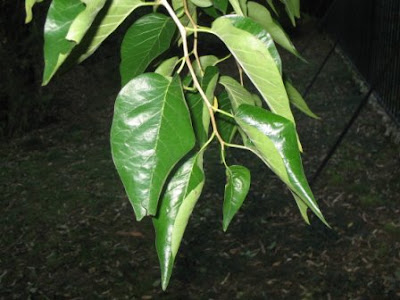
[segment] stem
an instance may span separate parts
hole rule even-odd
[[[182,24],[167,0],[160,0],[160,3],[164,6],[175,23],[179,31],[182,38],[182,44],[184,55],[185,60],[189,71],[192,77],[194,85],[199,92],[208,109],[210,116],[211,122],[215,135],[219,141],[222,149],[224,149],[225,142],[224,141],[218,132],[215,118],[213,108],[200,84],[196,75],[193,68],[192,64],[190,60],[187,42],[187,32],[185,28]]]
[[[234,116],[231,114],[223,110],[216,108],[214,108],[214,111],[222,114],[234,119]]]

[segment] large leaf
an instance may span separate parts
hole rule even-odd
[[[227,182],[225,186],[225,190],[223,208],[223,230],[226,231],[231,221],[242,205],[246,197],[250,187],[251,178],[250,177],[250,172],[247,168],[238,165],[234,165],[230,166],[226,169]]]
[[[33,15],[32,10],[33,7],[36,3],[43,2],[43,0],[25,0],[25,10],[26,14],[25,23],[29,23],[32,19]]]
[[[160,64],[156,69],[155,72],[156,73],[166,76],[171,76],[171,75],[177,64],[179,60],[180,59],[176,56],[165,60],[162,62]]]
[[[156,236],[156,247],[160,263],[162,282],[162,288],[165,290],[168,284],[172,271],[175,259],[189,218],[196,203],[201,193],[205,180],[203,168],[203,153],[197,153],[191,155],[183,162],[170,179],[165,192],[161,200],[159,211],[158,215],[153,220]]]
[[[244,104],[239,107],[236,116],[236,121],[249,138],[254,146],[257,153],[260,157],[280,178],[290,189],[294,193],[326,224],[327,224],[315,200],[306,178],[304,172],[298,147],[295,128],[293,123],[286,119],[280,116],[258,107]]]
[[[45,64],[43,78],[43,85],[46,85],[53,76],[57,70],[65,60],[73,48],[76,44],[75,42],[67,40],[66,37],[70,27],[75,18],[85,9],[85,5],[79,0],[53,0],[50,6],[47,16],[44,29],[44,54]]]
[[[188,110],[184,100],[179,78],[175,77],[171,80],[155,73],[147,73],[137,77],[124,86],[117,98],[111,132],[111,142],[113,159],[126,191],[134,209],[137,219],[141,220],[145,215],[155,215],[157,211],[157,205],[160,194],[167,177],[173,167],[194,145],[195,139]]]
[[[289,101],[286,92],[279,69],[276,65],[274,59],[265,44],[254,35],[244,30],[239,29],[234,26],[234,20],[229,17],[222,17],[213,22],[212,27],[212,31],[224,42],[240,64],[245,72],[254,84],[272,111],[294,122],[294,118],[290,109]],[[248,23],[249,27],[260,28],[258,24],[248,18],[244,18],[242,23]]]
[[[304,113],[309,116],[316,119],[320,119],[317,115],[312,112],[305,101],[302,96],[292,84],[287,80],[284,81],[285,85],[288,96],[291,103]]]
[[[224,141],[230,143],[233,139],[237,130],[237,126],[235,120],[225,115],[221,114],[217,114],[216,119],[218,131],[220,135]],[[218,95],[218,101],[219,109],[223,110],[227,112],[231,113],[232,109],[231,101],[226,91],[224,91]]]
[[[78,45],[82,39],[89,28],[92,24],[95,18],[105,4],[107,0],[81,0],[85,5],[85,10],[80,13],[74,20],[71,25],[67,34],[66,39],[76,42]]]
[[[233,112],[236,112],[238,108],[241,104],[244,104],[255,105],[253,96],[238,82],[234,79],[232,77],[226,76],[221,76],[219,82],[219,83],[223,85],[228,93],[230,101],[231,101],[231,105]]]
[[[88,57],[93,54],[100,45],[111,33],[115,31],[122,22],[137,8],[141,6],[146,5],[144,1],[138,0],[112,0],[107,8],[107,11],[102,19],[94,30],[94,35],[88,45],[84,54],[82,54],[79,60],[82,61]]]
[[[157,57],[165,51],[169,49],[172,38],[175,32],[176,27],[173,20],[165,15],[157,13],[151,13],[140,18],[129,28],[124,37],[121,47],[121,59],[120,70],[122,86],[126,84],[131,79],[144,72],[151,62]]]
[[[276,20],[273,19],[270,13],[267,8],[260,4],[259,3],[250,1],[247,5],[248,5],[248,16],[262,26],[271,36],[275,42],[282,46],[282,47],[300,58],[302,57],[298,52],[288,36],[283,29]]]

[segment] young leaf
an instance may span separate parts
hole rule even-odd
[[[306,178],[302,165],[300,154],[297,145],[296,131],[293,123],[286,119],[261,108],[254,106],[243,104],[239,108],[236,114],[235,118],[240,127],[247,135],[255,147],[255,151],[266,164],[270,168],[287,184],[291,191],[297,195],[327,226],[327,224],[315,200]]]
[[[303,59],[291,41],[289,37],[282,28],[277,21],[272,18],[270,13],[265,6],[253,1],[249,1],[247,5],[248,5],[248,16],[259,24],[270,34],[274,41],[293,54],[301,59]]]
[[[27,23],[31,22],[33,16],[32,9],[35,4],[41,2],[43,2],[43,0],[25,0],[25,10],[26,14],[25,23]]]
[[[110,2],[109,7],[107,7],[107,11],[105,15],[101,21],[96,28],[93,28],[94,34],[87,48],[85,53],[80,56],[79,61],[83,61],[95,52],[100,45],[111,33],[115,31],[122,22],[138,7],[146,5],[144,1],[138,0],[114,0]]]
[[[211,31],[215,34],[224,42],[240,64],[245,72],[254,84],[272,111],[288,119],[294,123],[294,119],[290,107],[289,102],[280,72],[273,58],[263,42],[250,33],[235,27],[231,18],[226,17],[222,17],[213,22]],[[258,27],[260,26],[253,21],[247,18],[243,21],[248,22],[250,28],[254,24]]]
[[[231,105],[233,112],[237,112],[236,111],[241,104],[244,104],[255,105],[253,96],[242,86],[236,80],[231,77],[227,76],[221,76],[219,83],[224,86],[227,92],[228,92],[229,98],[231,102]]]
[[[105,4],[106,0],[80,0],[85,4],[85,8],[74,20],[71,25],[67,34],[66,39],[73,41],[78,44],[80,43],[83,37],[88,30],[97,15]]]
[[[223,230],[226,231],[231,221],[242,205],[246,197],[250,187],[251,178],[250,173],[248,169],[242,166],[235,165],[229,166],[226,170],[227,182],[225,186],[225,191],[223,207]]]
[[[276,15],[277,16],[279,16],[278,12],[273,2],[273,0],[267,0],[267,2],[270,7]]]
[[[156,68],[155,72],[164,76],[171,76],[171,75],[177,64],[179,60],[180,59],[176,56],[165,60]]]
[[[163,291],[167,288],[168,283],[170,279],[174,263],[188,220],[197,201],[201,193],[205,180],[203,168],[203,153],[199,153],[191,155],[183,162],[170,179],[165,192],[160,202],[160,206],[158,214],[153,220],[156,236],[156,247],[160,263],[162,283]]]
[[[285,9],[291,21],[293,26],[296,26],[295,19],[296,18],[300,18],[300,0],[283,0],[283,2],[285,5]]]
[[[317,115],[312,112],[305,101],[302,96],[292,84],[287,80],[284,82],[286,89],[290,102],[295,106],[301,111],[307,115],[311,117],[317,119],[321,119]]]
[[[65,60],[73,48],[76,44],[75,42],[67,40],[66,37],[70,27],[75,18],[85,9],[85,5],[79,0],[53,0],[50,6],[47,16],[44,29],[44,54],[45,64],[43,78],[43,85],[46,85],[53,76],[57,70]]]
[[[194,145],[195,139],[187,107],[185,102],[179,77],[175,77],[171,80],[154,73],[147,73],[137,77],[124,86],[117,97],[111,131],[111,144],[113,159],[126,191],[134,209],[137,220],[141,220],[145,215],[156,215],[158,200],[165,181],[172,168]]]
[[[237,126],[235,120],[227,116],[222,114],[217,114],[216,119],[218,131],[223,140],[229,143],[232,141],[237,131]],[[232,110],[231,101],[226,91],[221,92],[217,97],[218,101],[219,109],[223,110],[227,112],[231,113]]]
[[[169,48],[173,36],[176,28],[175,24],[171,18],[159,13],[152,13],[144,16],[137,20],[129,29],[125,35],[121,47],[121,59],[120,70],[122,86],[126,84],[131,79],[144,72],[150,63],[157,57]]]

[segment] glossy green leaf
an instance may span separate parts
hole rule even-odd
[[[304,172],[298,147],[295,128],[292,122],[280,116],[258,107],[244,104],[239,107],[236,116],[236,120],[240,127],[246,134],[254,145],[256,152],[267,165],[273,171],[279,176],[282,181],[286,183],[290,190],[298,196],[325,224],[327,224],[315,200],[306,178]]]
[[[307,212],[308,211],[308,207],[296,194],[292,192],[292,194],[295,200],[300,212],[302,217],[307,224],[311,224],[310,223]]]
[[[53,0],[50,6],[47,16],[44,29],[44,54],[45,64],[43,78],[43,85],[46,85],[53,76],[57,70],[65,60],[73,48],[76,44],[75,42],[67,40],[66,37],[70,27],[75,18],[85,9],[85,5],[79,0]]]
[[[33,6],[37,3],[43,2],[43,0],[25,0],[25,10],[26,14],[25,23],[27,23],[31,22],[33,15],[32,10]]]
[[[311,117],[316,119],[320,119],[317,115],[312,112],[305,101],[302,96],[292,84],[287,80],[284,81],[285,85],[288,96],[291,103],[301,111],[307,115]]]
[[[283,2],[285,5],[285,9],[291,21],[293,26],[296,26],[295,18],[300,18],[300,0],[283,0]]]
[[[228,93],[231,103],[231,105],[233,112],[236,112],[238,108],[241,104],[244,104],[255,105],[253,96],[238,82],[234,79],[232,77],[226,76],[221,76],[219,82],[222,86],[223,85]]]
[[[270,34],[274,41],[293,54],[297,56],[302,59],[300,54],[298,52],[288,36],[278,22],[272,18],[270,13],[266,7],[256,2],[249,1],[247,5],[248,5],[248,16],[259,24]]]
[[[162,282],[162,288],[165,290],[170,279],[174,263],[188,220],[197,201],[201,193],[205,180],[203,168],[203,153],[198,153],[188,156],[180,165],[169,181],[165,192],[160,202],[160,206],[158,214],[153,220],[156,236],[156,247],[160,263]]]
[[[190,0],[192,3],[198,7],[202,7],[203,8],[212,6],[213,4],[211,0]]]
[[[179,58],[176,56],[165,60],[156,68],[155,72],[164,76],[171,76],[172,73],[176,66],[179,61]]]
[[[181,84],[179,78],[175,77],[171,80],[155,73],[148,73],[136,77],[123,87],[118,96],[116,101],[111,133],[111,142],[113,159],[126,191],[134,209],[138,221],[147,215],[156,215],[158,200],[166,179],[174,166],[194,145],[195,139],[188,110],[184,100]]]
[[[270,7],[277,16],[279,16],[278,12],[274,4],[273,0],[267,0],[267,2]]]
[[[85,34],[88,30],[97,15],[106,3],[106,0],[80,0],[85,4],[85,8],[74,20],[71,25],[67,34],[66,39],[73,41],[77,44],[80,43]]]
[[[237,126],[235,120],[225,115],[221,114],[217,114],[216,119],[218,131],[223,140],[229,143],[232,141],[237,131]],[[223,110],[229,113],[232,113],[232,108],[231,101],[227,92],[223,90],[223,92],[219,94],[217,98],[218,100],[219,109]]]
[[[157,13],[152,13],[144,16],[139,19],[129,28],[124,37],[121,47],[121,59],[120,70],[122,86],[128,82],[133,78],[144,72],[151,62],[162,53],[169,49],[172,38],[175,32],[176,27],[173,20],[165,15]]]
[[[144,1],[138,0],[112,0],[107,8],[107,12],[99,23],[94,29],[94,35],[91,39],[88,45],[84,54],[83,53],[79,59],[81,62],[94,53],[96,50],[107,37],[116,30],[121,23],[136,9],[141,6],[146,5]]]
[[[289,102],[280,72],[272,56],[263,42],[255,36],[247,31],[236,28],[233,24],[236,21],[232,18],[226,17],[222,17],[213,22],[212,27],[212,31],[224,42],[243,68],[244,71],[251,80],[262,96],[272,111],[288,119],[294,123],[294,119],[290,107]],[[251,28],[251,25],[258,29],[260,26],[248,18],[244,18],[243,22],[247,22]]]
[[[227,182],[225,186],[225,190],[223,208],[223,230],[226,231],[231,221],[242,205],[246,197],[250,187],[251,178],[250,172],[247,168],[238,165],[229,166],[226,170]]]

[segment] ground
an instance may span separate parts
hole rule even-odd
[[[0,249],[0,299],[154,299],[400,299],[400,163],[400,149],[385,133],[385,127],[375,105],[368,104],[319,178],[314,182],[313,190],[332,229],[328,229],[312,216],[312,226],[304,224],[288,191],[269,171],[248,153],[234,151],[228,158],[231,163],[239,162],[251,168],[252,184],[248,198],[226,234],[221,229],[224,171],[219,162],[215,146],[206,155],[206,187],[189,223],[168,290],[162,293],[151,220],[136,221],[110,157],[109,134],[113,105],[118,88],[117,51],[110,54],[103,52],[54,81],[47,90],[53,94],[54,101],[67,102],[72,98],[74,105],[66,105],[62,120],[1,145],[0,192],[4,203],[0,215],[2,231]],[[309,105],[323,119],[314,121],[296,111],[306,173],[311,176],[355,109],[362,95],[352,73],[336,52],[308,96]],[[303,90],[332,44],[323,34],[311,35],[300,30],[294,40],[310,63],[306,64],[283,53],[286,71],[296,86]]]

